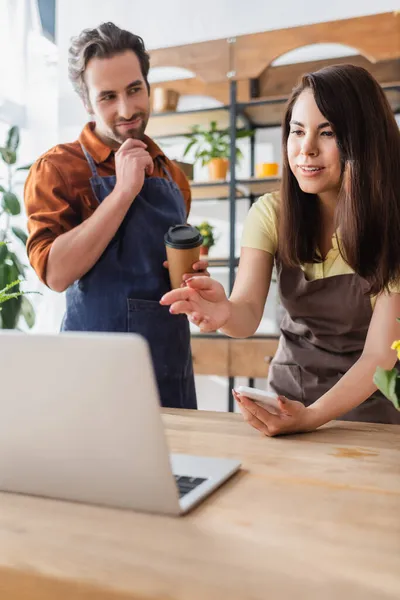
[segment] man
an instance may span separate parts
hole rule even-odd
[[[39,158],[30,171],[25,188],[25,202],[28,218],[29,238],[27,248],[30,261],[41,280],[52,289],[59,292],[66,291],[66,310],[62,330],[88,331],[131,332],[142,334],[149,342],[163,406],[196,408],[196,399],[190,347],[189,326],[185,315],[178,319],[169,314],[168,308],[159,306],[159,300],[170,288],[168,272],[163,265],[165,258],[164,235],[170,226],[187,222],[191,199],[188,181],[180,170],[145,133],[149,115],[149,58],[141,38],[110,23],[106,23],[93,30],[85,30],[73,40],[69,53],[69,77],[93,121],[85,126],[77,142],[56,146]],[[200,261],[192,267],[199,272],[208,266]]]

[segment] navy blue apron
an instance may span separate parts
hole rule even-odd
[[[183,408],[197,408],[190,343],[190,330],[186,315],[171,315],[168,307],[161,307],[158,300],[171,289],[168,272],[163,266],[166,256],[164,237],[170,226],[186,222],[186,212],[181,191],[170,175],[166,168],[162,165],[167,178],[155,177],[146,178],[139,194],[134,200],[114,237],[92,269],[66,290],[66,312],[62,327],[65,331],[125,332],[138,333],[146,338],[150,347],[162,405],[166,407]],[[81,146],[92,171],[90,182],[94,194],[100,204],[112,192],[116,184],[116,176],[99,177],[93,157]]]

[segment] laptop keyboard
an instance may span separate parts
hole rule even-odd
[[[177,483],[180,498],[184,496],[206,480],[205,478],[183,476],[175,475],[176,485]]]

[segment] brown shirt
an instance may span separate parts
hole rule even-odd
[[[46,284],[46,271],[48,257],[52,243],[60,235],[71,230],[92,215],[98,204],[90,185],[91,171],[80,144],[81,142],[94,159],[100,176],[115,175],[114,152],[95,135],[92,123],[87,123],[78,140],[72,143],[57,145],[39,158],[31,168],[25,185],[24,198],[28,221],[29,238],[27,244],[28,257],[32,266],[41,280]],[[154,141],[145,136],[144,140],[147,145],[147,149],[154,161],[154,171],[152,176],[167,177],[162,167],[164,165],[181,190],[188,214],[190,209],[191,195],[188,180],[178,166],[167,158]]]

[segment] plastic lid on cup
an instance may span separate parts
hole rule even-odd
[[[170,227],[164,238],[165,244],[170,247],[176,249],[189,249],[201,246],[203,242],[203,238],[198,229],[190,225],[175,225],[177,226]]]

